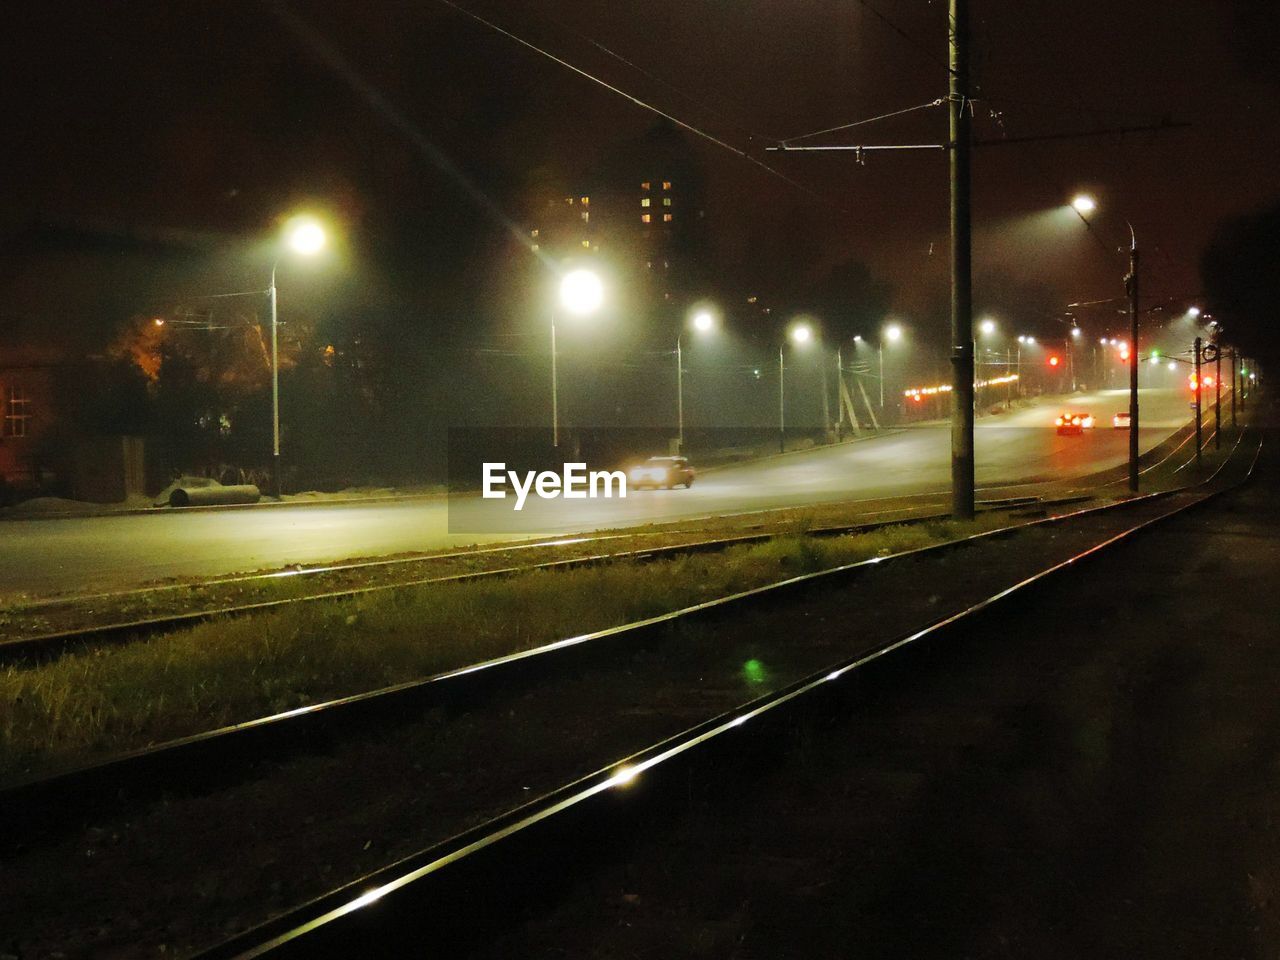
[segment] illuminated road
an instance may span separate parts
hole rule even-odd
[[[529,501],[519,515],[511,510],[514,500],[445,499],[110,517],[31,520],[1,523],[0,594],[76,591],[123,586],[172,576],[203,576],[304,563],[417,551],[548,533],[577,532],[694,517],[847,500],[921,496],[945,491],[950,480],[949,428],[933,424],[869,441],[822,448],[704,473],[690,490],[632,492],[626,500]],[[1080,437],[1059,437],[1052,428],[1055,407],[1043,405],[979,421],[977,436],[978,486],[1079,476],[1117,465],[1127,457],[1127,432],[1110,429],[1111,414],[1127,406],[1122,391],[1106,391],[1073,399],[1070,407],[1095,413],[1100,426]],[[1177,391],[1144,391],[1142,448],[1154,446],[1189,418],[1185,395]]]

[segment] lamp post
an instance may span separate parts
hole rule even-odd
[[[785,452],[785,363],[784,359],[785,343],[779,345],[778,359],[779,367],[779,453]],[[806,323],[797,323],[792,326],[789,336],[793,343],[799,346],[807,343],[812,339],[813,333],[812,328]]]
[[[1129,411],[1130,415],[1128,485],[1130,491],[1136,493],[1139,489],[1139,442],[1138,437],[1139,423],[1138,376],[1139,332],[1138,328],[1139,306],[1139,256],[1133,224],[1128,224],[1131,237],[1129,264],[1129,272],[1126,278],[1126,287],[1129,299],[1130,323],[1129,379],[1130,391]]]
[[[1124,279],[1130,315],[1130,348],[1128,357],[1129,373],[1129,405],[1130,425],[1129,440],[1128,487],[1131,492],[1137,492],[1139,488],[1139,442],[1138,437],[1139,423],[1138,375],[1139,331],[1138,327],[1139,307],[1139,267],[1140,261],[1135,232],[1132,223],[1126,221],[1130,235],[1128,272]],[[1071,206],[1086,225],[1091,226],[1086,216],[1097,209],[1096,200],[1084,194],[1075,197],[1071,202]]]
[[[560,304],[573,315],[586,316],[598,309],[603,301],[604,292],[602,282],[597,274],[587,269],[575,269],[562,276],[559,292]],[[553,309],[551,321],[551,369],[553,446],[559,448],[558,365],[556,330],[556,313]]]
[[[677,380],[678,448],[682,454],[684,446],[684,423],[682,341],[682,335],[678,335],[676,352]],[[693,315],[692,324],[695,331],[701,334],[708,334],[715,328],[715,317],[709,310],[703,309]]]
[[[885,402],[884,344],[886,339],[893,344],[901,340],[902,328],[896,324],[890,324],[882,330],[878,348],[879,374],[879,405],[883,414]]]
[[[277,256],[272,266],[268,291],[270,311],[272,384],[272,431],[273,435],[272,476],[273,495],[277,500],[281,499],[282,488],[280,441],[278,332],[278,298],[276,277],[281,256]],[[305,256],[315,255],[323,249],[327,240],[323,227],[315,219],[305,216],[296,216],[285,224],[284,237],[285,245],[290,251]]]

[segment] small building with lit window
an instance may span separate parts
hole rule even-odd
[[[55,382],[59,358],[39,349],[20,346],[0,351],[0,484],[19,488],[38,485],[40,480],[38,452],[43,438],[54,424]]]

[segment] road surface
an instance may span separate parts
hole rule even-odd
[[[632,491],[626,500],[530,500],[520,514],[513,511],[514,499],[481,501],[478,497],[421,500],[110,517],[27,520],[0,524],[0,595],[33,595],[114,588],[175,576],[208,576],[296,564],[427,550],[545,534],[571,533],[712,515],[840,501],[933,495],[947,491],[950,478],[949,427],[940,424],[913,428],[885,437],[807,451],[703,473],[691,490]],[[1128,406],[1124,391],[1103,391],[1072,398],[1071,409],[1092,412],[1099,426],[1080,437],[1058,437],[1051,422],[1059,409],[1047,403],[980,421],[976,432],[978,486],[1080,476],[1121,464],[1127,456],[1127,431],[1111,430],[1111,414]],[[1141,439],[1144,450],[1156,444],[1190,417],[1183,391],[1144,391]]]

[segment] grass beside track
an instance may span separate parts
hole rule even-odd
[[[969,523],[937,522],[833,538],[806,538],[801,530],[760,544],[731,547],[722,552],[641,563],[627,561],[560,571],[536,571],[503,579],[433,585],[352,599],[304,605],[196,627],[126,645],[70,654],[48,664],[7,668],[0,675],[0,783],[52,771],[151,744],[320,701],[414,679],[567,637],[651,616],[804,573],[920,547],[1008,524],[1007,517],[985,516]]]

